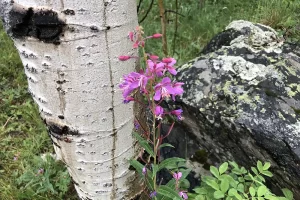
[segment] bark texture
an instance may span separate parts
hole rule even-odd
[[[21,57],[28,80],[30,93],[39,107],[41,115],[49,130],[57,155],[65,162],[72,177],[77,191],[81,199],[130,199],[137,192],[130,189],[130,182],[135,178],[134,172],[129,170],[128,159],[135,155],[134,141],[131,136],[133,125],[133,107],[122,103],[121,93],[118,89],[118,84],[122,75],[134,70],[135,65],[134,61],[118,62],[118,56],[126,54],[133,55],[137,53],[132,50],[132,45],[126,38],[128,32],[134,29],[137,24],[136,0],[91,0],[87,1],[77,0],[0,0],[0,13],[8,34],[12,37]]]

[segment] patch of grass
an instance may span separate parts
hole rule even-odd
[[[228,24],[234,20],[246,20],[271,26],[282,34],[285,34],[287,40],[294,41],[299,41],[300,37],[300,2],[295,0],[250,0],[246,1],[234,0],[207,0],[203,1],[191,0],[178,0],[178,10],[176,10],[175,0],[169,0],[165,2],[165,8],[167,11],[167,22],[169,55],[177,58],[180,65],[197,56],[206,44],[218,33],[223,30]],[[154,32],[161,32],[159,13],[155,0],[152,11],[142,23],[145,30],[146,35],[150,35]],[[161,55],[161,43],[156,41],[152,41],[148,43],[147,50],[151,53],[155,53]],[[150,4],[151,0],[147,0],[142,2],[139,12],[140,20],[144,16]],[[178,15],[178,21],[177,32],[175,32],[175,25],[176,15]],[[174,37],[176,40],[174,46]]]
[[[7,200],[30,199],[76,199],[76,193],[68,181],[62,183],[61,180],[69,180],[64,165],[48,158],[48,162],[40,160],[39,156],[44,153],[53,153],[53,148],[43,123],[40,119],[37,108],[27,91],[27,81],[18,54],[11,41],[1,29],[0,32],[0,146],[0,199]],[[299,14],[300,4],[299,0],[250,0],[246,1],[236,0],[178,0],[178,10],[176,10],[175,0],[165,0],[166,13],[168,21],[168,33],[169,55],[177,58],[179,65],[199,55],[201,50],[213,36],[224,29],[231,21],[241,19],[262,23],[271,26],[284,35],[291,41],[298,41],[300,37],[300,18]],[[146,34],[160,33],[160,19],[156,1],[155,0],[152,10],[142,23]],[[162,47],[160,41],[149,40],[146,47],[147,52],[162,55]],[[152,0],[143,0],[138,13],[141,20],[145,15]],[[35,176],[40,168],[44,169],[45,173]],[[178,15],[177,33],[175,27],[176,15]],[[15,161],[14,157],[19,157]]]

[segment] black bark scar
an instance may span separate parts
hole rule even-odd
[[[60,44],[60,38],[64,30],[65,22],[59,19],[57,12],[52,10],[42,9],[25,8],[27,7],[14,6],[12,10],[9,13],[9,19],[7,24],[10,28],[8,30],[12,35],[15,38],[33,37],[47,43],[52,43],[57,45]]]

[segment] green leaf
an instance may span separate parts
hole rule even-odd
[[[243,177],[239,177],[238,180],[240,183],[244,183],[245,181]]]
[[[142,174],[142,170],[144,166],[140,163],[137,161],[133,159],[132,159],[129,161],[131,166],[133,166],[140,175],[144,177],[143,172]],[[154,187],[152,179],[153,175],[153,173],[152,172],[148,170],[147,173],[147,177],[145,177],[145,180],[147,184],[150,188],[152,191]]]
[[[266,194],[265,199],[270,200],[279,200],[276,196],[268,195],[267,196]]]
[[[137,160],[131,159],[129,162],[131,166],[133,166],[140,175],[144,175],[142,174],[142,170],[144,167],[144,165],[143,165],[139,162]]]
[[[260,181],[265,182],[265,180],[263,176],[259,175],[257,177]]]
[[[240,169],[236,168],[234,168],[233,170],[232,168],[232,173],[233,173],[237,175],[242,175],[243,174]]]
[[[251,167],[251,170],[255,173],[253,174],[258,175],[258,172],[256,168],[255,167]]]
[[[150,146],[147,140],[146,140],[137,133],[135,131],[133,134],[136,139],[137,139],[140,146],[144,148],[147,153],[153,157],[155,157],[152,147]]]
[[[282,191],[285,197],[289,200],[293,200],[293,194],[289,189],[285,188],[283,188]]]
[[[271,165],[270,162],[266,162],[263,167],[263,169],[264,171],[269,169]]]
[[[244,168],[246,167],[241,167],[241,172],[242,174],[246,174],[248,171]]]
[[[159,147],[160,149],[166,147],[176,148],[174,146],[168,143],[163,143],[165,144],[161,144]]]
[[[238,184],[237,189],[239,192],[243,193],[244,191],[244,185],[242,184]]]
[[[219,190],[219,186],[217,182],[214,180],[210,180],[206,181],[206,184],[213,188],[213,189],[218,190]]]
[[[207,190],[204,188],[199,188],[201,187],[193,189],[197,194],[203,194],[203,195],[207,194]]]
[[[254,197],[256,193],[256,190],[252,187],[250,187],[249,190],[251,196]]]
[[[236,162],[229,162],[230,165],[235,168],[238,168],[238,166]]]
[[[261,185],[258,189],[257,192],[257,196],[260,197],[264,195],[268,192],[268,190],[265,185]]]
[[[190,188],[190,183],[187,179],[183,179],[181,178],[179,185],[180,188],[182,189],[186,189]]]
[[[219,176],[219,172],[217,168],[213,166],[210,166],[210,171],[217,179]]]
[[[168,166],[171,166],[175,164],[175,165],[179,162],[185,162],[185,159],[174,157],[173,158],[169,158],[162,161],[158,166],[159,170],[158,171],[165,168],[168,168]]]
[[[220,188],[223,193],[226,193],[229,188],[229,181],[227,179],[224,179],[221,181]]]
[[[231,188],[228,193],[229,196],[233,196],[237,198],[239,200],[243,200],[242,196],[238,194],[236,189],[232,188]]]
[[[234,188],[236,188],[239,182],[237,181],[230,181],[230,185]]]
[[[261,161],[257,161],[257,168],[259,171],[260,172],[264,171],[263,170],[263,166]]]
[[[177,192],[177,191],[172,188],[169,187],[164,185],[162,185],[158,188],[157,193],[170,198],[174,200],[182,200],[182,199]]]
[[[224,162],[219,168],[219,172],[221,176],[223,173],[227,171],[228,167],[228,163],[226,162]]]
[[[219,191],[215,191],[214,194],[214,198],[216,199],[220,199],[225,197],[225,196],[223,192],[218,190]]]
[[[271,177],[274,175],[269,171],[262,171],[261,173],[266,176]]]

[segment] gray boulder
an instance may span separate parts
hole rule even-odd
[[[257,160],[268,161],[272,164],[271,170],[274,175],[269,184],[272,190],[277,194],[280,188],[288,188],[293,191],[295,199],[300,199],[300,45],[285,43],[272,28],[266,26],[245,21],[234,21],[227,27],[225,31],[216,36],[204,49],[201,55],[178,69],[177,80],[185,83],[184,88],[185,92],[182,97],[178,99],[175,105],[168,106],[183,107],[185,120],[174,128],[172,136],[168,138],[168,142],[176,146],[176,150],[167,149],[161,154],[165,157],[175,156],[188,157],[196,175],[203,172],[211,165],[217,166],[222,162],[230,160],[248,168],[256,165]]]

